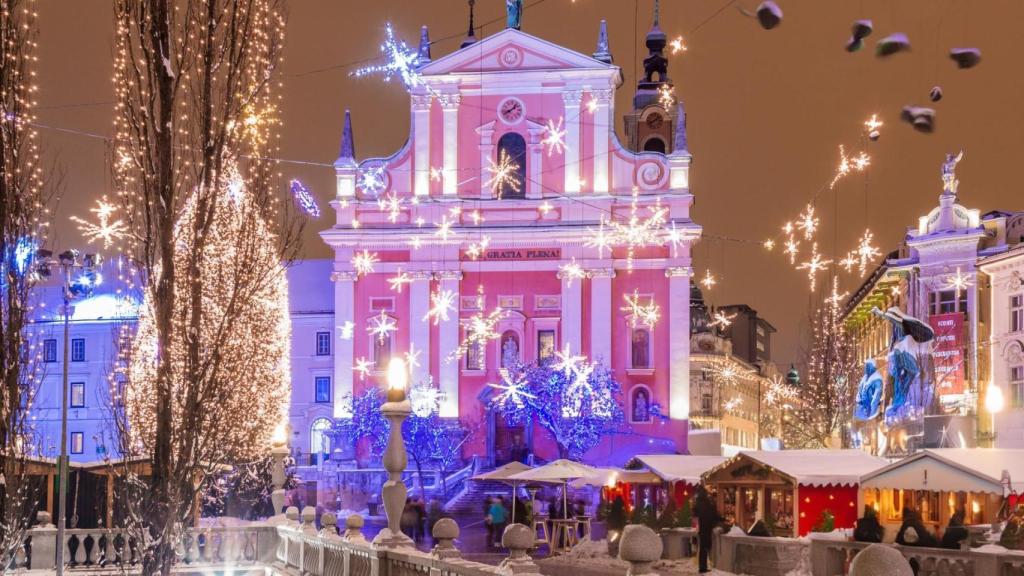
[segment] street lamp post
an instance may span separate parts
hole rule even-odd
[[[393,548],[414,546],[411,539],[401,532],[400,521],[407,496],[407,489],[401,477],[408,463],[407,454],[402,435],[402,424],[411,412],[411,405],[405,394],[409,376],[404,360],[400,358],[392,358],[388,368],[388,379],[387,402],[382,405],[382,414],[390,421],[390,434],[383,458],[383,465],[388,473],[388,480],[383,484],[382,495],[388,526],[374,538],[373,543],[378,546]]]
[[[100,255],[88,254],[82,255],[76,250],[68,250],[59,254],[57,260],[51,259],[52,251],[40,250],[37,254],[39,263],[36,271],[40,277],[49,277],[51,265],[59,265],[62,270],[62,282],[63,348],[60,447],[58,462],[57,533],[56,566],[57,576],[64,576],[64,540],[66,525],[66,502],[68,479],[67,418],[68,414],[70,321],[72,313],[72,300],[88,296],[101,281],[101,276],[96,269],[100,263]],[[75,271],[81,271],[81,276],[72,278]]]

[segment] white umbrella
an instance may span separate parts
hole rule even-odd
[[[490,471],[471,477],[471,480],[490,481],[497,481],[512,485],[512,519],[515,520],[515,516],[517,492],[518,485],[520,481],[511,479],[511,476],[532,469],[529,465],[514,461]]]
[[[568,516],[567,509],[567,489],[569,480],[591,477],[599,474],[599,469],[580,463],[564,459],[558,459],[543,466],[524,471],[510,476],[510,480],[522,481],[561,482],[563,486],[563,516]]]

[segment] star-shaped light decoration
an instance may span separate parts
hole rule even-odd
[[[642,326],[652,330],[660,317],[660,308],[650,299],[646,304],[642,302],[638,290],[634,290],[633,295],[625,294],[623,296],[626,301],[626,306],[622,307],[621,310],[630,314],[630,319],[631,327]]]
[[[365,379],[365,377],[369,375],[374,366],[374,363],[366,360],[363,356],[355,361],[353,367],[353,371],[357,372],[360,376],[360,380]]]
[[[383,212],[387,212],[389,222],[396,223],[401,212],[402,199],[397,196],[393,191],[383,198],[378,199],[378,207]]]
[[[430,295],[431,305],[426,316],[424,317],[424,321],[432,320],[434,325],[438,325],[441,321],[448,321],[450,312],[454,311],[454,304],[456,297],[455,291],[450,290],[437,290]]]
[[[438,411],[442,394],[440,390],[432,385],[432,379],[425,383],[420,383],[412,387],[409,392],[409,397],[412,413],[421,418],[426,418]]]
[[[489,160],[490,164],[488,168],[490,175],[489,179],[485,181],[484,186],[489,186],[496,197],[500,199],[503,188],[507,186],[513,191],[518,193],[521,189],[522,183],[519,179],[518,172],[520,167],[505,150],[501,150],[498,161]]]
[[[678,246],[686,244],[686,236],[684,230],[677,229],[675,221],[673,219],[664,229],[665,234],[664,239],[665,243],[672,247],[673,257],[678,257]]]
[[[384,189],[385,183],[385,173],[386,167],[383,165],[379,165],[363,169],[359,173],[359,179],[358,184],[365,194],[376,196]]]
[[[742,407],[743,401],[742,397],[736,396],[727,401],[723,405],[723,410],[727,413],[733,413],[741,407]]]
[[[73,216],[70,220],[79,224],[79,228],[89,243],[96,241],[102,241],[103,249],[108,249],[110,245],[124,237],[128,231],[127,225],[121,219],[113,220],[112,217],[117,210],[117,206],[107,201],[105,194],[97,202],[97,206],[89,210],[95,214],[97,219],[95,223]]]
[[[687,46],[684,44],[684,40],[681,35],[674,38],[676,39],[671,40],[669,44],[672,50],[672,54],[674,55],[680,52],[684,52],[688,50]]]
[[[396,38],[391,24],[387,23],[385,29],[385,39],[380,48],[384,55],[385,63],[366,66],[353,71],[350,75],[354,77],[361,77],[373,74],[381,74],[387,83],[396,77],[400,79],[407,90],[424,84],[418,68],[422,65],[418,50],[412,49],[403,41]]]
[[[768,251],[772,251],[774,249],[775,245],[775,240],[773,239],[766,239],[762,244],[764,248]]]
[[[870,158],[863,150],[852,159],[847,156],[844,145],[840,145],[840,161],[830,185],[830,189],[834,188],[839,181],[854,170],[862,172],[870,165]]]
[[[536,396],[526,391],[527,385],[528,384],[525,373],[519,372],[513,377],[507,369],[501,369],[500,374],[502,379],[502,383],[496,384],[488,382],[487,386],[503,391],[491,400],[500,408],[505,409],[510,402],[518,409],[523,409],[526,404],[526,399],[535,399]]]
[[[410,342],[408,351],[404,355],[405,360],[407,367],[411,372],[420,366],[419,358],[422,352],[422,351],[416,349],[414,343]]]
[[[659,103],[667,112],[675,105],[676,99],[674,93],[674,87],[664,83],[658,90],[659,96]]]
[[[446,243],[456,234],[452,229],[454,221],[450,219],[448,215],[444,215],[441,221],[434,224],[437,228],[434,235],[436,236]]]
[[[478,242],[471,243],[466,249],[466,254],[471,260],[475,260],[483,254],[489,245],[490,237],[485,235],[480,238]]]
[[[832,262],[832,260],[823,258],[817,251],[817,243],[812,243],[811,258],[796,267],[800,270],[807,270],[808,278],[811,292],[815,291],[816,287],[816,280],[817,274],[828,267]]]
[[[719,327],[723,329],[729,327],[736,316],[735,313],[730,315],[720,311],[715,311],[712,315],[712,319],[708,325],[712,327]]]
[[[796,223],[796,227],[803,232],[804,239],[811,240],[819,225],[819,220],[815,214],[815,209],[812,204],[808,204],[804,212],[801,213],[800,218]]]
[[[964,275],[962,272],[961,267],[958,266],[954,275],[949,276],[946,288],[955,290],[956,300],[960,300],[960,293],[973,285],[970,275]]]
[[[565,142],[566,130],[563,126],[564,118],[560,117],[557,123],[553,120],[549,119],[545,128],[544,135],[540,142],[546,149],[549,158],[554,154],[563,154],[566,148]]]
[[[554,353],[556,360],[551,366],[553,370],[563,371],[567,378],[574,372],[578,371],[581,363],[587,359],[583,356],[573,355],[570,349],[570,343],[566,342],[561,350],[555,350]]]
[[[391,333],[397,331],[397,324],[395,320],[389,316],[382,310],[379,315],[370,319],[370,324],[367,328],[367,332],[378,339],[378,341],[382,343],[389,337]]]
[[[374,264],[380,261],[377,254],[364,249],[362,252],[358,252],[352,257],[351,264],[357,275],[364,275],[374,272]]]
[[[592,229],[588,227],[588,231],[591,235],[584,240],[585,246],[597,248],[599,258],[603,258],[605,249],[610,252],[615,243],[615,237],[605,225],[606,220],[602,217],[597,230]]]
[[[870,118],[864,122],[864,126],[869,133],[877,131],[884,123],[878,119],[877,114],[872,114],[871,118]]]
[[[840,293],[838,287],[838,276],[832,276],[832,288],[829,296],[824,300],[828,305],[837,309],[842,302],[849,294],[848,292],[844,292]]]
[[[554,207],[546,200],[540,204],[537,208],[541,215],[547,215]]]
[[[406,272],[399,270],[395,276],[387,279],[390,289],[400,294],[402,290],[403,285],[410,284],[413,282],[413,277]]]
[[[339,336],[342,340],[349,340],[353,339],[355,323],[350,320],[346,320],[342,325],[338,327],[340,333]]]
[[[799,247],[800,243],[791,236],[790,236],[785,243],[784,253],[788,255],[790,260],[790,265],[795,265],[795,261],[797,256],[799,252]]]
[[[717,280],[713,273],[708,269],[706,269],[704,277],[700,281],[704,288],[708,290],[712,289],[717,283]]]
[[[571,286],[573,280],[576,279],[583,280],[586,276],[586,272],[576,261],[575,257],[572,257],[570,262],[563,265],[559,268],[559,277],[566,281],[566,286]]]
[[[449,354],[449,359],[458,359],[465,355],[473,345],[483,350],[489,340],[499,339],[500,334],[495,331],[497,324],[505,315],[505,311],[499,306],[486,315],[482,309],[466,320],[464,325],[465,337],[456,350]]]
[[[876,258],[882,254],[878,248],[873,245],[873,235],[870,229],[866,229],[857,246],[842,263],[846,266],[848,263],[848,259],[852,259],[857,265],[859,274],[864,275],[870,263]],[[847,267],[848,271],[852,269],[852,265]]]
[[[632,270],[633,259],[636,249],[651,246],[659,246],[663,245],[662,231],[667,220],[668,208],[661,205],[660,198],[652,205],[648,206],[646,216],[641,214],[638,204],[639,198],[639,189],[633,188],[629,219],[624,223],[613,218],[607,220],[611,232],[613,245],[620,245],[626,248],[627,269]]]

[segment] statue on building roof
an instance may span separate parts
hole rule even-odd
[[[520,30],[522,21],[523,9],[523,4],[522,0],[506,0],[506,10],[507,20],[506,27]]]
[[[962,149],[958,154],[947,153],[945,162],[942,164],[943,195],[956,196],[959,182],[956,178],[955,171],[957,165],[963,157]]]

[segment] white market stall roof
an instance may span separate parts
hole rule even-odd
[[[799,485],[814,486],[838,486],[857,485],[863,476],[887,465],[889,461],[856,449],[835,450],[831,449],[804,449],[798,450],[763,451],[743,451],[714,470],[708,471],[709,475],[720,469],[728,466],[740,459],[746,459],[770,468],[792,479]]]
[[[1011,484],[1018,491],[1024,489],[1024,449],[927,449],[865,475],[862,479],[862,487],[914,490],[986,492],[1003,495],[1002,478],[1007,475]]]
[[[598,468],[595,475],[587,477],[582,477],[570,482],[570,486],[577,488],[581,488],[587,486],[603,486],[612,485],[618,482],[637,484],[661,484],[664,480],[651,471],[645,470],[631,470],[611,467],[613,468]]]
[[[664,481],[669,482],[683,481],[689,484],[699,484],[704,473],[720,465],[728,459],[724,456],[702,455],[674,455],[639,455],[634,457],[652,472]]]

